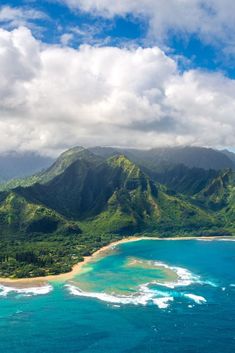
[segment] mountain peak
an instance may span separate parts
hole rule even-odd
[[[52,166],[40,175],[40,182],[44,182],[43,183],[47,182],[51,180],[56,176],[61,174],[69,167],[74,163],[79,160],[81,160],[89,162],[101,163],[104,159],[100,157],[95,155],[90,151],[80,146],[76,146],[76,147],[70,149],[62,153]]]
[[[140,172],[141,172],[139,167],[123,154],[118,154],[108,159],[108,163],[113,166],[121,168],[123,171],[134,176],[139,177]]]
[[[73,147],[63,152],[62,153],[59,158],[69,157],[70,156],[81,152],[85,150],[85,148],[81,146],[76,146],[74,147]]]

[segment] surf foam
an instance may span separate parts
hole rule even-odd
[[[47,285],[35,287],[24,288],[20,288],[12,287],[4,285],[0,285],[0,296],[6,297],[7,296],[11,293],[21,294],[23,296],[30,296],[41,295],[45,295],[52,291],[53,289],[53,287],[49,284],[47,284]]]
[[[189,293],[190,294],[184,294],[184,296],[194,301],[195,303],[200,304],[205,303],[207,302],[205,298],[201,296]]]
[[[140,286],[140,291],[132,295],[117,295],[105,293],[93,292],[89,292],[83,291],[79,288],[73,285],[66,285],[69,291],[73,295],[83,297],[95,298],[99,300],[114,304],[124,304],[141,305],[156,304],[160,309],[164,309],[168,307],[169,303],[167,302],[175,300],[174,298],[169,296],[165,296],[156,298],[157,291],[151,290],[145,285]]]
[[[179,286],[188,286],[192,284],[193,283],[201,283],[200,276],[196,275],[192,273],[188,270],[184,268],[174,266],[170,266],[164,263],[157,261],[153,262],[156,266],[165,268],[175,272],[178,278],[177,281],[171,282],[154,282],[155,284],[167,287],[172,289]]]
[[[223,241],[234,242],[235,240],[235,239],[227,238],[223,239],[215,239],[218,241]]]
[[[189,286],[193,284],[198,284],[202,285],[205,284],[209,285],[213,287],[217,287],[217,286],[214,282],[206,280],[207,281],[201,280],[201,276],[192,273],[189,270],[182,267],[170,266],[165,263],[157,261],[153,262],[156,266],[165,268],[175,272],[178,278],[176,281],[168,282],[151,282],[157,285],[167,287],[173,289],[177,287],[180,287]]]

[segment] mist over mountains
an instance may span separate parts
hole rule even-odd
[[[182,147],[156,148],[148,150],[128,149],[104,147],[91,148],[91,151],[96,154],[107,157],[117,153],[124,153],[128,158],[132,159],[135,163],[139,163],[146,167],[149,165],[157,170],[168,166],[182,164],[190,168],[197,167],[195,168],[212,169],[217,170],[229,168],[234,169],[235,167],[235,154],[226,150],[220,151],[211,148],[195,147]]]
[[[34,152],[14,152],[16,151],[7,153],[0,154],[0,182],[4,182],[16,178],[20,178],[24,177],[29,176],[41,170],[49,167],[53,162],[52,158],[40,155]]]
[[[197,168],[218,170],[228,168],[235,169],[235,153],[227,150],[221,150],[221,151],[209,148],[197,147],[182,147],[156,148],[148,150],[143,150],[123,148],[103,147],[94,147],[90,149],[93,153],[102,157],[109,157],[119,153],[126,155],[129,158],[135,163],[139,164],[143,167],[148,169],[149,166],[156,171],[178,165],[183,165],[190,168]],[[55,158],[41,155],[34,152],[13,152],[0,154],[0,182],[2,183],[17,178],[27,177],[46,169],[54,162]]]

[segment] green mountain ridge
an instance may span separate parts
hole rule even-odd
[[[90,225],[99,223],[98,228],[105,232],[134,232],[147,227],[153,229],[158,227],[162,229],[171,227],[184,227],[198,222],[198,216],[202,218],[201,222],[206,220],[206,224],[210,224],[212,217],[209,217],[200,210],[186,201],[166,193],[164,187],[154,181],[148,176],[137,166],[123,155],[118,155],[103,161],[98,161],[95,159],[80,158],[71,163],[62,173],[57,175],[47,183],[36,183],[27,188],[21,187],[14,189],[16,193],[33,203],[39,203],[49,208],[54,210],[63,216],[74,221],[88,221]],[[191,216],[189,223],[186,217],[188,209]]]

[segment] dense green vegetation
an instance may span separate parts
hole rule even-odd
[[[71,270],[72,266],[83,258],[109,242],[127,235],[144,234],[155,236],[222,235],[232,235],[234,231],[235,211],[235,183],[234,172],[230,169],[219,171],[190,168],[182,165],[167,167],[157,171],[154,165],[150,168],[142,167],[124,155],[112,153],[111,157],[98,156],[87,150],[78,147],[62,154],[59,158],[49,169],[30,178],[13,181],[3,186],[0,195],[0,277],[30,277],[61,273]]]
[[[65,237],[61,235],[47,235],[37,234],[37,237],[32,237],[26,240],[2,240],[0,243],[0,277],[22,278],[27,277],[34,277],[50,275],[54,275],[71,271],[73,265],[83,260],[83,256],[88,256],[100,248],[114,240],[118,240],[120,237],[107,234],[98,236],[80,235],[68,235]]]

